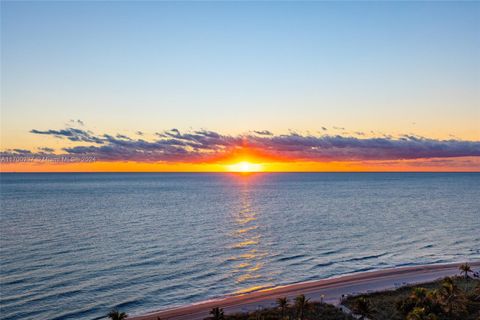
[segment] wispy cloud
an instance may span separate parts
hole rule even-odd
[[[267,130],[257,130],[253,131],[253,132],[259,135],[265,135],[269,136],[273,135],[273,133]]]
[[[82,142],[88,142],[101,144],[104,141],[99,137],[95,136],[92,132],[70,127],[65,129],[57,130],[45,130],[45,131],[33,129],[29,132],[36,134],[43,135],[49,135],[54,136],[58,138],[65,138],[71,141],[77,142],[81,141]]]
[[[277,135],[267,130],[257,130],[243,135],[228,135],[213,131],[201,130],[182,132],[176,128],[156,133],[156,139],[146,140],[136,135],[132,137],[121,134],[112,135],[106,134],[95,134],[90,131],[70,127],[62,130],[30,130],[34,134],[51,136],[83,144],[64,148],[63,153],[68,156],[91,156],[99,160],[112,161],[167,162],[200,162],[229,157],[240,152],[253,153],[258,156],[281,161],[378,161],[467,157],[480,157],[480,141],[467,141],[455,139],[443,140],[407,135],[397,137],[387,136],[367,138],[342,135],[322,135],[302,134],[294,131]],[[32,153],[31,151],[15,149],[3,151],[1,155],[10,155]],[[50,148],[43,148],[40,152],[51,152]]]
[[[78,119],[76,120],[72,119],[68,122],[71,124],[75,125],[84,126],[85,124],[82,120]]]

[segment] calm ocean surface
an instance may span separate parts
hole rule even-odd
[[[231,174],[1,174],[0,318],[8,319],[99,319],[115,306],[131,314],[269,286],[317,279],[347,273],[398,266],[480,259],[480,174],[468,173],[297,173],[293,174],[258,174],[246,176]]]

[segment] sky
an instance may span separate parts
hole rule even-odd
[[[89,2],[1,1],[1,171],[224,171],[236,162],[257,162],[267,171],[480,171],[480,2],[137,2],[129,1]]]

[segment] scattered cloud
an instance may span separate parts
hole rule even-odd
[[[258,131],[255,131],[253,132],[259,135],[265,135],[269,136],[273,135],[273,133],[267,130],[262,130]]]
[[[53,153],[55,150],[53,148],[45,147],[42,147],[38,148],[39,151],[45,153]]]
[[[117,139],[128,140],[132,140],[131,138],[125,135],[119,134],[117,134],[116,137]],[[107,137],[110,137],[108,136],[104,135]]]
[[[42,130],[32,129],[31,133],[39,135],[47,135],[76,142],[82,142],[82,145],[67,147],[62,150],[66,156],[92,156],[98,160],[111,161],[168,162],[200,162],[229,157],[242,152],[253,153],[257,156],[280,161],[390,161],[416,159],[450,158],[480,156],[480,141],[466,141],[455,139],[441,140],[409,135],[394,137],[387,135],[371,138],[343,135],[322,135],[302,134],[292,130],[287,134],[274,134],[267,130],[260,130],[241,135],[228,135],[206,130],[197,130],[182,132],[176,128],[156,133],[157,139],[146,140],[141,137],[131,137],[124,135],[95,134],[90,131],[74,128],[67,128],[60,130]],[[32,151],[16,149],[2,152],[2,155],[11,155],[26,154]],[[42,148],[40,152],[54,152],[49,148]]]
[[[32,151],[24,149],[13,149],[9,150],[9,152],[14,153],[14,154],[22,156],[31,155],[33,154]]]
[[[33,129],[29,132],[32,133],[42,135],[49,135],[54,136],[58,138],[65,138],[71,141],[78,142],[88,142],[101,144],[104,141],[99,137],[95,136],[92,132],[70,127],[65,129],[59,130],[47,130],[43,131],[41,130]]]
[[[75,126],[75,125],[84,126],[85,124],[82,120],[78,119],[77,120],[71,119],[70,121],[69,119],[69,124]]]

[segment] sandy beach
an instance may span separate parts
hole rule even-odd
[[[247,311],[251,311],[274,306],[276,298],[286,296],[290,299],[302,293],[314,301],[323,301],[334,304],[338,304],[342,296],[352,294],[391,289],[404,285],[432,281],[440,278],[459,274],[458,267],[460,263],[442,264],[402,267],[351,274],[309,282],[300,283],[272,288],[233,296],[226,297],[174,308],[161,310],[142,315],[133,315],[128,318],[134,320],[158,320],[156,318],[178,320],[201,320],[209,316],[209,311],[214,307],[223,308],[226,314]],[[473,270],[477,271],[480,267],[480,261],[470,262]]]

